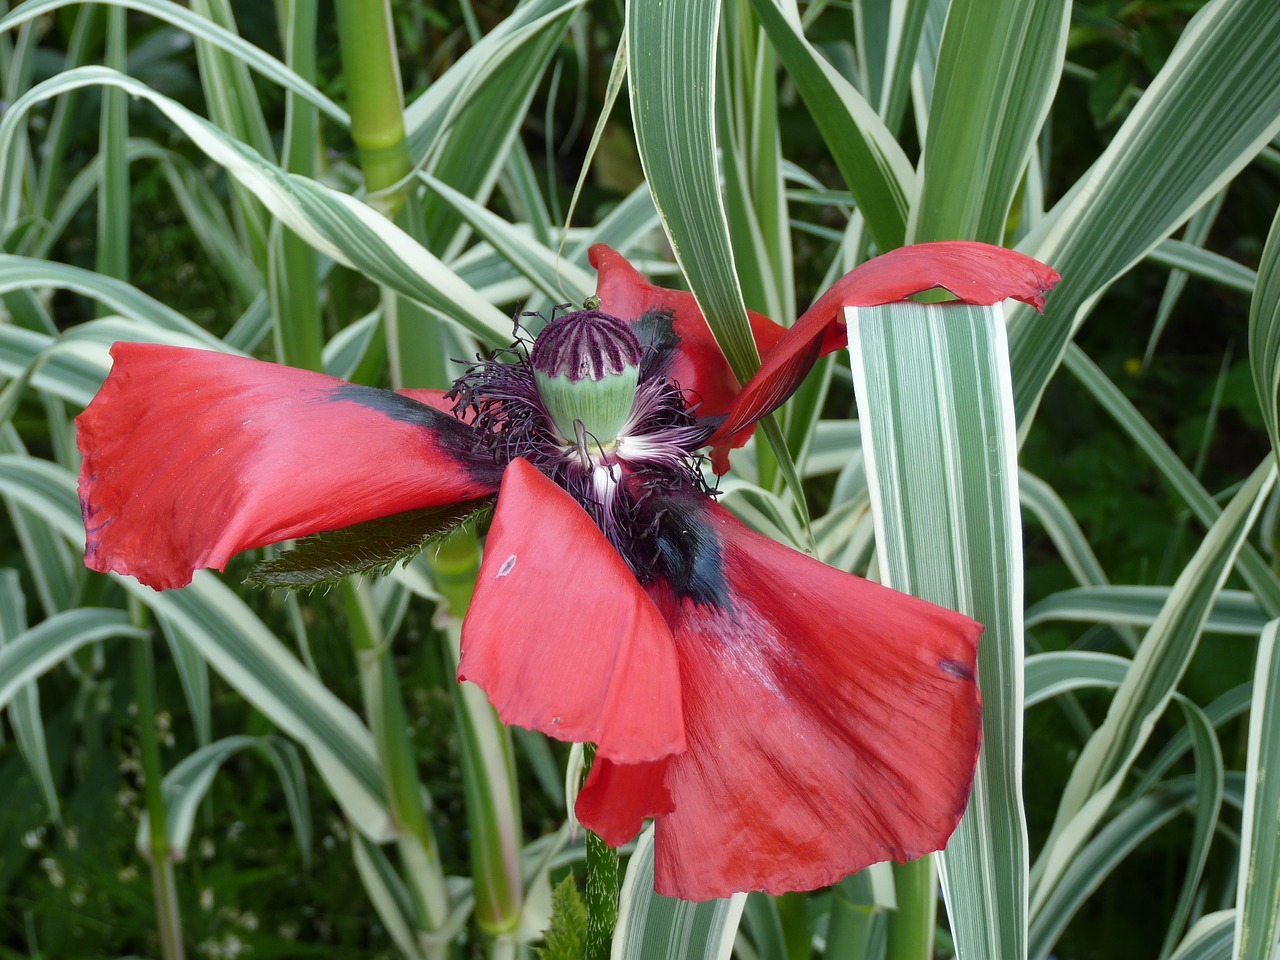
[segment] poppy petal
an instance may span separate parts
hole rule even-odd
[[[670,761],[666,777],[675,808],[656,822],[656,889],[664,894],[696,901],[759,888],[772,893],[819,888],[877,861],[911,859],[944,846],[968,802],[980,735],[980,701],[974,674],[980,625],[961,615],[830,568],[749,530],[722,507],[688,499],[667,504],[686,552],[650,590],[677,640],[688,750]]]
[[[636,836],[646,819],[671,812],[675,808],[666,780],[670,758],[635,764],[619,764],[597,756],[575,803],[575,814],[580,822],[612,847],[620,846]]]
[[[730,409],[739,386],[693,295],[686,291],[671,290],[654,285],[617,252],[606,245],[597,244],[588,251],[589,261],[598,273],[597,295],[605,312],[633,324],[656,312],[670,312],[674,321],[674,331],[680,339],[675,359],[665,373],[679,385],[698,406],[698,415],[706,417],[723,415]],[[783,336],[785,328],[763,315],[748,310],[753,337],[761,354],[769,352]]]
[[[670,630],[626,564],[586,512],[570,496],[525,460],[517,457],[506,469],[473,600],[463,625],[458,676],[483,688],[505,724],[538,730],[556,739],[597,743],[597,756],[627,763],[654,760],[685,749],[676,656]]]
[[[847,344],[843,308],[871,306],[902,300],[920,292],[942,288],[966,304],[989,305],[1009,298],[1025,302],[1043,311],[1046,293],[1061,279],[1057,271],[1021,253],[987,244],[967,241],[942,241],[902,247],[868,261],[841,278],[808,309],[763,359],[761,367],[742,390],[724,422],[709,442],[714,445],[750,426],[785,402],[803,381],[816,359]]]
[[[396,393],[432,407],[442,412],[452,415],[455,403],[452,399],[447,399],[448,391],[428,388],[403,388],[395,391]]]
[[[91,569],[129,574],[158,590],[185,586],[196,568],[223,569],[232,555],[251,548],[355,524],[396,513],[486,496],[496,491],[499,473],[487,459],[471,460],[471,434],[461,422],[413,400],[316,373],[216,352],[147,344],[117,343],[112,347],[113,367],[100,392],[76,421],[83,460],[79,486],[87,534],[86,563]]]

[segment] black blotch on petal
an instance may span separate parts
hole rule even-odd
[[[708,522],[699,504],[688,502],[688,498],[671,498],[662,502],[655,538],[657,568],[678,595],[692,600],[696,603],[729,610],[732,606],[728,584],[724,576],[721,543],[716,531]]]
[[[425,427],[434,431],[453,429],[466,426],[451,416],[420,402],[390,391],[356,384],[345,383],[335,387],[329,397],[333,401],[352,402],[383,414],[396,421]]]
[[[681,339],[674,329],[674,314],[668,310],[651,310],[642,315],[631,327],[644,349],[644,356],[641,366],[641,379],[647,379],[651,377],[664,375],[674,356]]]
[[[477,441],[476,429],[459,419],[426,404],[390,391],[356,384],[343,383],[332,390],[327,399],[334,402],[351,402],[377,412],[392,420],[422,428],[430,433],[438,447],[451,455],[479,481],[496,484],[501,475],[501,469]]]

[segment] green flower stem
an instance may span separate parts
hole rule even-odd
[[[907,863],[892,865],[897,909],[887,913],[887,960],[930,960],[933,956],[937,903],[937,883],[936,866],[932,854]]]
[[[461,683],[454,692],[455,721],[459,735],[466,808],[471,839],[471,864],[476,902],[475,917],[482,930],[497,936],[494,954],[518,924],[523,906],[523,879],[521,867],[521,815],[511,739],[482,690],[470,683]],[[455,671],[460,657],[461,622],[474,591],[480,560],[479,542],[474,532],[463,530],[447,540],[433,558],[436,586],[444,597],[448,618],[445,629],[449,640],[450,661]]]
[[[584,960],[608,960],[611,953],[613,935],[617,921],[619,906],[619,854],[594,833],[588,831],[585,838],[586,852],[586,875],[585,901],[587,912],[587,928]],[[594,758],[596,748],[592,743],[584,746],[586,757],[585,777]]]
[[[150,639],[132,641],[133,677],[143,778],[148,844],[143,853],[149,862],[156,912],[161,955],[166,960],[181,960],[185,957],[175,875],[166,829],[166,811],[162,788],[163,772],[155,721],[156,709],[153,653]],[[131,601],[131,619],[140,625],[145,617],[135,601]]]
[[[369,193],[379,193],[403,181],[412,171],[403,118],[403,96],[389,0],[336,0],[336,7],[341,54],[346,79],[352,138],[357,148]],[[385,213],[394,214],[404,199],[403,192],[380,197]]]
[[[397,830],[397,843],[414,902],[415,920],[420,931],[436,931],[446,920],[449,906],[444,876],[435,840],[425,809],[400,684],[381,630],[379,615],[368,587],[357,578],[346,578],[339,587],[347,612],[352,642],[357,655],[367,715],[387,789],[389,805]]]

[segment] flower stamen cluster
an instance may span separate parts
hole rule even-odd
[[[473,425],[477,453],[487,452],[501,468],[517,457],[525,459],[565,490],[586,510],[643,584],[654,579],[660,514],[649,502],[651,492],[712,494],[700,469],[705,457],[698,452],[718,424],[699,420],[679,385],[666,375],[662,355],[680,342],[669,332],[644,344],[629,325],[598,311],[579,311],[555,318],[530,346],[522,339],[472,363],[446,396],[454,401],[453,415]],[[603,396],[607,412],[601,417],[593,403]],[[564,393],[561,379],[572,382],[573,393]],[[641,331],[659,328],[657,323],[640,326]],[[605,429],[592,428],[587,421],[603,424]]]

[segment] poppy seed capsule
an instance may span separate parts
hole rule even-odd
[[[561,437],[566,444],[577,445],[586,438],[602,445],[615,440],[631,412],[636,392],[643,349],[637,337],[626,323],[600,311],[579,311],[554,319],[538,336],[530,356],[538,391]]]

